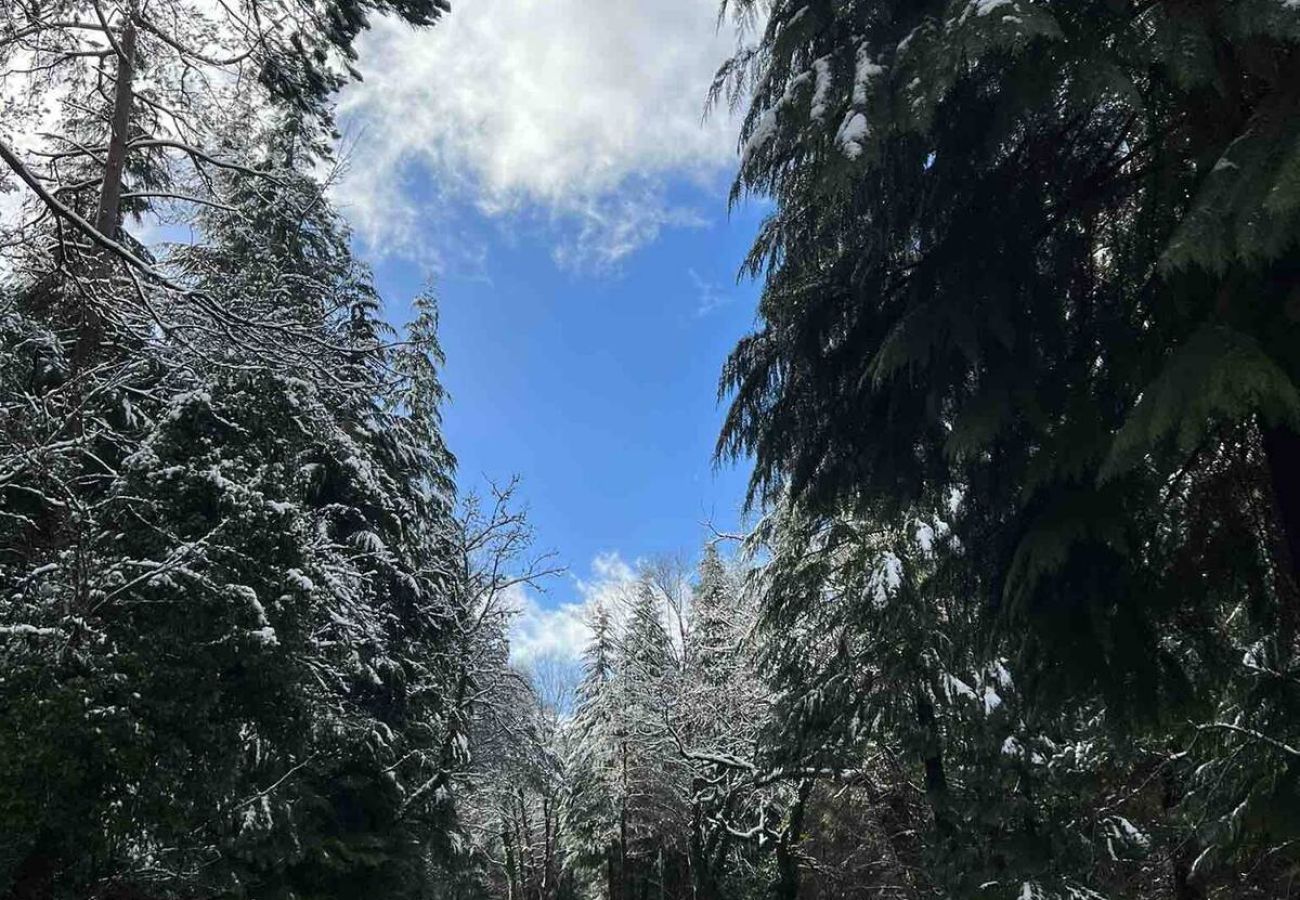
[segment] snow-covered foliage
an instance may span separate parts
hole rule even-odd
[[[436,304],[426,295],[396,334],[326,195],[334,92],[352,74],[353,43],[372,13],[428,26],[447,8],[442,0],[12,0],[0,6],[0,191],[24,198],[0,238],[0,892],[17,898],[445,898],[691,900],[908,897],[1043,900],[1288,897],[1300,868],[1300,291],[1300,5],[1270,0],[1135,3],[1093,0],[726,0],[757,39],[720,71],[715,94],[745,107],[735,192],[773,200],[746,269],[765,280],[757,330],[729,358],[722,387],[734,394],[720,449],[756,463],[751,496],[764,518],[733,559],[708,546],[696,570],[646,564],[616,608],[597,608],[575,705],[551,704],[509,662],[510,598],[550,570],[508,488],[458,499],[442,434]],[[141,240],[142,223],[176,240]]]
[[[520,523],[514,513],[483,522],[472,505],[458,516],[451,455],[442,442],[436,304],[421,296],[401,336],[386,324],[368,272],[350,254],[347,233],[312,174],[326,150],[331,98],[367,9],[397,12],[418,25],[431,22],[441,3],[9,3],[0,22],[0,79],[16,113],[0,136],[6,183],[27,192],[28,205],[0,292],[0,772],[0,891],[18,896],[429,896],[441,874],[460,868],[457,792],[474,758],[483,700],[507,679],[503,593],[509,579],[537,574],[514,566],[499,537]],[[191,235],[183,244],[145,246],[123,223],[128,213],[181,226]],[[45,143],[8,144],[32,109],[48,115]]]
[[[229,890],[238,884],[279,884],[344,852],[370,862],[345,865],[342,871],[374,870],[381,859],[409,854],[422,822],[450,820],[451,808],[437,789],[463,764],[463,726],[451,697],[470,659],[461,629],[479,613],[458,569],[449,458],[437,435],[432,335],[418,322],[402,352],[377,349],[372,336],[382,328],[360,290],[321,339],[340,347],[331,380],[225,350],[223,366],[180,367],[146,347],[118,347],[91,371],[75,369],[62,341],[33,315],[31,291],[6,298],[2,393],[3,516],[0,521],[4,685],[5,819],[21,853],[50,855],[71,864],[93,848],[102,870],[59,874]],[[26,792],[38,784],[53,800],[35,804]],[[236,252],[213,235],[212,256]]]
[[[678,564],[664,562],[644,566],[618,609],[594,608],[591,640],[574,716],[565,726],[567,792],[564,826],[570,863],[586,890],[596,896],[633,896],[652,885],[669,897],[724,896],[762,882],[756,872],[757,848],[780,833],[779,822],[790,791],[758,780],[754,756],[769,704],[769,692],[758,674],[752,642],[755,622],[736,560],[726,560],[710,545],[692,582]]]

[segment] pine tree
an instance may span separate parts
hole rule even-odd
[[[312,380],[238,357],[238,347],[223,347],[227,365],[196,373],[142,353],[145,376],[106,394],[114,444],[95,456],[102,470],[64,493],[83,508],[71,546],[42,536],[35,517],[17,518],[12,546],[27,548],[6,574],[10,647],[7,696],[22,705],[5,709],[5,745],[13,751],[4,794],[13,840],[34,842],[26,855],[58,859],[60,884],[105,877],[128,884],[168,879],[140,867],[150,857],[178,878],[221,887],[349,892],[381,884],[398,891],[423,865],[428,829],[447,825],[441,798],[418,789],[445,768],[444,729],[451,726],[442,696],[455,675],[439,662],[458,650],[452,638],[464,597],[450,564],[450,459],[437,432],[436,345],[427,304],[400,356],[374,349],[386,326],[375,319],[374,293],[340,240],[330,239],[334,257],[316,262],[331,314],[319,316],[321,345],[339,345],[338,380]],[[296,265],[267,256],[246,257],[214,227],[204,254],[233,271],[292,272]],[[244,303],[283,303],[278,293],[249,291]],[[27,807],[41,783],[59,801]],[[29,495],[34,482],[19,478],[10,490]],[[297,280],[297,302],[319,304]],[[211,852],[219,852],[224,866],[198,865]],[[102,854],[96,873],[77,868]],[[319,227],[338,230],[326,211]]]
[[[691,619],[682,674],[682,707],[672,724],[679,754],[685,757],[690,770],[690,866],[695,896],[744,896],[747,886],[736,883],[734,836],[726,826],[736,813],[734,806],[759,802],[752,795],[738,802],[747,773],[738,770],[738,764],[754,765],[758,733],[768,720],[767,689],[758,673],[752,640],[753,613],[745,601],[735,563],[722,557],[715,543],[709,543],[700,561],[691,601]],[[718,765],[718,760],[727,760],[732,765]]]
[[[687,664],[698,672],[697,677],[705,689],[721,687],[730,667],[731,658],[736,647],[739,610],[735,607],[734,586],[728,584],[728,573],[715,545],[709,545],[699,565],[697,582],[692,595],[691,638],[687,651]]]

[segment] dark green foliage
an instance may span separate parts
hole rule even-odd
[[[965,895],[983,881],[1063,895],[1087,887],[1107,895],[1224,890],[1259,896],[1294,866],[1295,793],[1297,572],[1300,348],[1300,165],[1300,8],[1281,2],[1134,3],[977,0],[929,2],[776,2],[758,43],[722,71],[717,89],[748,105],[737,194],[769,194],[777,203],[750,256],[749,271],[764,277],[760,327],[733,351],[722,380],[731,404],[719,452],[755,457],[753,497],[776,510],[766,610],[776,634],[809,628],[809,643],[774,660],[789,704],[775,747],[791,759],[816,760],[823,746],[842,747],[841,770],[866,751],[845,723],[857,714],[872,722],[869,741],[907,750],[928,787],[933,825],[927,841],[935,887]],[[1003,657],[1015,677],[1021,721],[966,720],[935,698],[941,672],[961,678]],[[1110,810],[1124,791],[1146,849],[1095,867],[1075,841],[1098,848],[1104,821],[1081,831],[1080,818]],[[998,750],[1035,732],[1058,748],[1089,743],[1100,754],[1064,765],[1040,748],[1041,768]],[[918,522],[936,535],[926,548],[912,540]],[[896,564],[898,581],[882,586],[875,574]]]
[[[306,120],[317,118],[332,124],[332,96],[351,79],[362,77],[352,65],[356,60],[355,42],[375,15],[392,16],[413,26],[431,26],[450,10],[449,0],[332,0],[319,4],[303,4],[295,0],[274,0],[248,0],[240,5],[242,14],[254,22],[283,18],[298,27],[270,29],[255,58],[260,79],[274,99]]]

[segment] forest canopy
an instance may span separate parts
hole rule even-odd
[[[752,466],[744,533],[714,531],[689,559],[647,559],[585,609],[588,644],[576,669],[526,670],[510,652],[519,599],[561,569],[535,542],[518,481],[468,492],[446,441],[438,301],[430,287],[400,316],[388,307],[330,192],[339,171],[338,93],[367,71],[357,43],[374,20],[429,30],[455,14],[444,0],[13,0],[0,6],[0,191],[15,199],[0,222],[0,899],[401,898],[432,900],[1282,899],[1300,892],[1300,3],[1274,0],[723,0],[718,21],[738,42],[712,84],[711,110],[740,122],[732,206],[757,198],[767,211],[741,273],[760,287],[757,317],[720,372],[718,461]]]

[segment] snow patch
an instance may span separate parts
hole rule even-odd
[[[868,133],[868,123],[866,117],[863,113],[855,111],[847,114],[837,133],[835,141],[845,156],[852,161],[860,157],[863,151],[863,144]]]
[[[24,623],[19,623],[21,624],[0,626],[0,635],[42,637],[58,635],[58,629],[39,627]]]
[[[943,676],[943,683],[945,691],[950,700],[955,696],[973,700],[978,699],[973,689],[961,679],[946,672]]]
[[[285,573],[288,581],[296,588],[304,593],[308,593],[314,590],[315,586],[313,581],[304,574],[298,568],[290,568]]]
[[[792,79],[781,96],[761,117],[742,149],[741,158],[742,169],[746,166],[755,153],[762,149],[776,134],[779,115],[782,109],[790,105],[797,90],[812,79],[812,72],[803,72]]]
[[[814,61],[813,68],[815,76],[814,91],[811,102],[810,113],[811,119],[816,122],[821,122],[824,118],[832,82],[830,65],[828,57],[822,57]]]
[[[278,636],[274,628],[269,625],[267,625],[249,632],[251,636],[264,647],[273,647],[278,645]]]
[[[868,54],[864,43],[857,48],[855,77],[852,100],[854,104],[860,107],[865,105],[867,101],[867,84],[873,78],[884,73],[883,67],[875,63]]]

